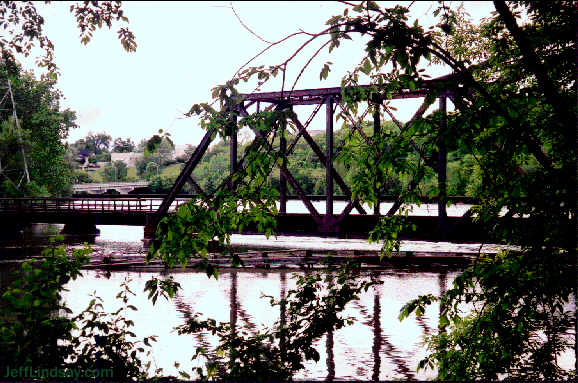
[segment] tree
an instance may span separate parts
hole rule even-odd
[[[0,47],[3,59],[13,61],[19,53],[28,56],[36,45],[44,51],[44,56],[36,61],[40,66],[47,68],[52,79],[56,79],[58,68],[54,59],[54,46],[50,39],[43,32],[44,19],[37,11],[36,6],[33,2],[5,1],[0,6],[0,24],[7,37],[0,40]],[[70,12],[74,15],[79,29],[81,42],[86,45],[91,39],[93,34],[98,26],[99,30],[104,25],[110,29],[114,23],[129,23],[124,13],[120,1],[103,1],[99,2],[91,1],[77,2],[70,5]],[[118,36],[124,49],[130,52],[136,50],[135,37],[127,27],[119,27]]]
[[[6,1],[0,4],[0,25],[5,32],[0,42],[3,87],[7,78],[16,82],[22,80],[27,85],[33,84],[29,90],[34,90],[25,93],[17,103],[24,104],[29,103],[25,109],[18,105],[18,117],[35,114],[29,127],[21,129],[12,115],[12,122],[3,111],[2,116],[2,138],[5,142],[2,153],[11,156],[3,163],[10,166],[0,169],[3,179],[0,188],[2,194],[17,195],[27,194],[38,195],[59,195],[67,192],[71,182],[70,167],[64,159],[64,148],[59,141],[66,137],[69,128],[74,126],[75,117],[73,111],[62,111],[58,117],[58,100],[62,95],[53,88],[59,71],[54,58],[54,46],[43,30],[44,19],[37,11],[35,3],[31,2]],[[105,25],[110,29],[115,22],[125,23],[129,21],[124,15],[120,2],[86,2],[73,3],[70,7],[81,33],[81,40],[85,45],[89,42],[95,29]],[[23,73],[17,61],[18,55],[28,56],[36,46],[44,50],[44,56],[36,61],[40,66],[48,68],[47,76],[42,76],[43,81],[36,81],[31,73]],[[127,28],[121,27],[118,31],[118,36],[125,50],[133,52],[136,48],[134,36]],[[11,169],[19,163],[24,164],[25,178],[15,179]],[[20,152],[13,151],[15,143],[20,147]],[[14,83],[14,94],[19,85]],[[48,113],[41,113],[43,108],[48,109]],[[28,170],[27,161],[32,164]]]
[[[88,150],[95,155],[98,155],[104,153],[108,153],[110,144],[112,137],[104,132],[97,133],[89,132],[84,141]]]
[[[123,161],[114,161],[109,165],[105,166],[104,171],[104,180],[108,182],[120,182],[126,180],[128,171],[127,166]]]
[[[114,140],[113,149],[112,147],[112,152],[121,153],[126,153],[133,152],[135,148],[135,145],[133,141],[129,138],[125,140],[119,137]]]
[[[463,14],[443,3],[433,12],[440,22],[430,30],[408,22],[408,7],[382,8],[372,0],[356,4],[345,3],[343,14],[332,17],[320,33],[297,32],[264,48],[255,59],[272,47],[302,35],[308,39],[283,62],[267,67],[241,67],[233,79],[213,89],[213,102],[194,105],[189,114],[200,116],[203,128],[215,128],[222,139],[231,136],[234,126],[255,128],[264,134],[246,148],[246,165],[234,179],[238,190],[220,189],[214,196],[195,201],[160,223],[157,233],[160,241],[152,247],[148,257],[158,256],[168,262],[186,262],[189,256],[206,255],[207,238],[217,238],[220,244],[228,244],[230,232],[249,224],[260,225],[266,232],[273,232],[276,194],[265,182],[278,158],[274,145],[293,112],[288,109],[269,110],[240,117],[235,107],[239,102],[237,84],[255,79],[258,86],[282,73],[282,91],[290,92],[318,53],[326,47],[332,53],[344,40],[363,36],[364,58],[342,80],[342,102],[356,119],[363,120],[360,104],[369,100],[390,98],[392,93],[417,87],[424,82],[423,63],[441,63],[454,74],[443,86],[425,99],[426,106],[448,91],[456,110],[446,115],[435,111],[399,128],[376,134],[371,141],[361,140],[354,132],[349,141],[359,150],[355,165],[359,172],[352,189],[361,202],[377,203],[375,184],[383,184],[392,173],[409,181],[401,196],[406,203],[413,201],[428,170],[428,158],[435,158],[442,147],[473,157],[480,180],[475,192],[480,201],[471,211],[474,220],[484,227],[492,241],[515,246],[493,257],[480,256],[442,297],[424,296],[406,304],[399,317],[423,314],[425,305],[439,299],[442,308],[439,333],[428,340],[432,352],[419,366],[436,366],[441,380],[477,379],[494,380],[500,377],[539,379],[563,379],[571,376],[557,365],[557,354],[577,344],[565,332],[577,323],[569,302],[575,294],[575,205],[576,169],[575,164],[576,78],[575,8],[573,2],[516,2],[512,9],[504,1],[495,1],[496,14],[478,29],[466,23]],[[400,245],[392,231],[397,229],[400,217],[384,217],[370,234],[371,240],[384,240],[385,253]],[[318,47],[299,70],[290,88],[285,89],[289,64],[313,45]],[[515,14],[525,11],[529,21],[520,26]],[[459,310],[462,304],[474,304],[470,313],[464,316]],[[323,64],[319,78],[327,78],[331,63]],[[421,153],[410,155],[414,140],[418,141]],[[192,253],[182,253],[182,248],[192,249]],[[217,217],[220,225],[210,223]],[[369,88],[357,87],[368,82]]]
[[[23,71],[19,65],[6,61],[4,65],[0,65],[0,83],[7,85],[9,80],[14,99],[14,105],[9,101],[4,101],[0,116],[0,166],[0,193],[6,195],[61,195],[68,192],[72,181],[71,169],[66,158],[66,148],[61,140],[66,137],[70,128],[76,127],[75,121],[76,117],[74,112],[67,109],[61,111],[59,103],[62,95],[55,87],[55,82],[51,80],[36,80],[32,73]],[[29,182],[23,174],[27,171],[29,175]],[[13,107],[18,120],[14,120]],[[24,163],[29,163],[26,170]],[[5,100],[11,100],[8,96]]]

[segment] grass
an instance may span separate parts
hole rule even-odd
[[[161,174],[162,177],[175,179],[179,175],[183,166],[183,164],[178,163],[166,167],[162,169]]]

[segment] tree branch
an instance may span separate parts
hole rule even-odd
[[[560,121],[574,121],[574,116],[569,111],[565,101],[547,75],[547,70],[541,62],[533,48],[531,43],[527,36],[518,25],[514,16],[507,5],[504,0],[494,0],[493,2],[495,7],[506,27],[516,42],[520,50],[523,59],[530,70],[535,76],[549,103],[560,117]]]

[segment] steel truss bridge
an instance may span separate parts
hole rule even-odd
[[[390,197],[392,204],[387,211],[380,211],[380,203],[370,213],[352,195],[351,190],[334,166],[334,135],[333,118],[338,107],[346,112],[346,107],[342,101],[342,88],[331,88],[244,94],[235,111],[238,116],[247,116],[252,108],[256,111],[316,105],[306,122],[302,122],[295,113],[291,119],[298,131],[289,145],[284,135],[279,144],[280,161],[276,162],[280,172],[278,233],[334,235],[341,236],[366,236],[381,216],[391,216],[397,213],[402,205],[402,195]],[[5,223],[48,222],[71,224],[77,223],[108,225],[141,225],[145,227],[145,237],[152,238],[161,219],[172,212],[187,200],[181,196],[187,182],[198,195],[207,195],[193,178],[193,173],[217,135],[216,128],[208,130],[187,162],[168,193],[161,196],[108,196],[67,198],[0,199],[0,216]],[[365,115],[373,109],[373,125],[374,135],[381,129],[381,110],[386,111],[401,130],[406,129],[411,122],[421,117],[431,105],[432,98],[438,100],[438,111],[446,114],[446,100],[453,97],[453,90],[458,89],[457,79],[451,76],[445,76],[433,80],[425,81],[412,90],[408,89],[392,94],[376,94],[368,101]],[[409,217],[418,226],[416,237],[427,239],[448,239],[479,240],[480,230],[471,221],[468,212],[462,217],[447,217],[446,175],[447,151],[443,146],[433,155],[428,156],[416,142],[410,140],[411,146],[419,155],[425,164],[438,174],[437,217]],[[305,141],[325,169],[326,190],[323,196],[308,196],[287,167],[289,157],[300,138]],[[423,102],[408,123],[400,123],[384,103],[387,99],[402,99],[423,98]],[[220,186],[233,189],[237,186],[234,175],[243,170],[246,165],[238,155],[237,129],[233,129],[229,142],[229,173]],[[326,143],[323,151],[306,130],[313,119],[324,106]],[[306,208],[307,214],[287,213],[287,202],[291,197],[299,199]],[[339,199],[347,201],[345,207],[340,213],[334,212],[334,202]],[[325,211],[320,213],[313,202],[320,199],[325,200]],[[255,139],[268,138],[264,133],[254,130]],[[367,138],[354,120],[349,129],[355,129]],[[342,196],[337,197],[333,186],[340,188]],[[408,187],[414,189],[419,181],[414,180]],[[293,190],[294,196],[288,195],[288,185]],[[256,232],[257,228],[246,228],[247,232]],[[446,121],[442,118],[442,130]]]

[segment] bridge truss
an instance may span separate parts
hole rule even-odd
[[[394,215],[402,205],[402,195],[398,196],[392,207],[386,212],[381,212],[379,202],[369,214],[352,195],[351,190],[334,166],[333,138],[334,129],[333,122],[337,107],[346,112],[346,106],[342,99],[342,87],[247,94],[241,95],[242,101],[237,106],[236,112],[240,116],[248,116],[252,107],[256,111],[278,108],[294,108],[305,105],[316,105],[314,111],[304,123],[295,114],[291,121],[297,127],[297,133],[292,143],[288,146],[283,134],[279,144],[280,160],[277,164],[280,172],[280,182],[279,189],[280,199],[279,217],[288,216],[287,208],[288,184],[292,188],[307,209],[317,232],[338,234],[346,230],[343,224],[354,208],[360,215],[375,218],[383,214],[389,216]],[[374,93],[363,116],[373,109],[373,134],[378,133],[381,127],[381,111],[387,113],[401,130],[406,129],[411,122],[422,117],[430,106],[432,99],[438,99],[440,112],[446,114],[446,99],[453,96],[452,89],[456,89],[456,77],[449,75],[420,83],[415,89],[405,89],[393,94]],[[325,169],[326,186],[325,195],[326,208],[323,215],[319,212],[287,167],[287,159],[300,138],[304,139]],[[193,177],[193,172],[203,157],[217,133],[215,128],[207,131],[156,212],[151,217],[145,228],[145,236],[152,237],[160,220],[167,214],[170,206],[188,182],[197,194],[206,195]],[[438,238],[444,239],[447,231],[446,196],[446,176],[447,150],[441,146],[434,156],[427,156],[419,145],[410,140],[411,145],[425,163],[438,174]],[[423,104],[419,107],[410,121],[405,124],[399,122],[384,102],[390,99],[408,99],[410,98],[424,98]],[[324,152],[307,131],[308,126],[322,107],[325,107],[325,123],[326,143]],[[229,181],[243,166],[243,160],[239,161],[237,154],[238,146],[236,129],[229,139],[230,164]],[[333,204],[335,198],[334,185],[338,186],[346,197],[347,205],[341,213],[334,215]],[[354,121],[349,128],[360,131],[359,124]],[[259,136],[266,138],[260,131],[254,131],[256,140]],[[231,187],[231,182],[223,183],[220,187]],[[417,187],[417,181],[408,187]],[[443,117],[442,128],[446,123]]]

